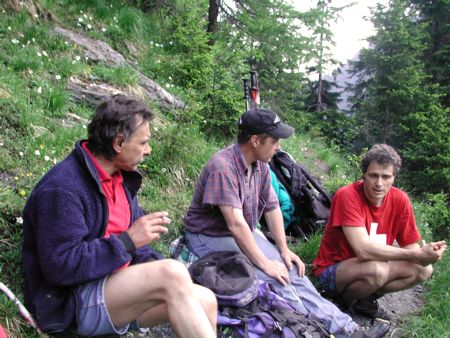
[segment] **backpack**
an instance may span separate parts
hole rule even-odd
[[[322,324],[296,311],[295,307],[273,292],[267,283],[256,279],[254,268],[246,256],[239,252],[229,251],[213,252],[201,258],[188,267],[192,277],[195,282],[211,289],[216,295],[219,307],[218,324],[220,331],[225,331],[227,336],[242,338],[289,338],[306,337],[317,338],[330,336]]]
[[[288,153],[283,151],[278,151],[269,163],[270,167],[275,174],[282,185],[286,188],[293,202],[295,209],[295,215],[298,220],[290,225],[286,231],[297,237],[307,240],[308,236],[312,233],[323,229],[326,224],[329,214],[331,203],[331,199],[330,195],[321,184],[319,180],[302,165],[294,160],[292,156]]]

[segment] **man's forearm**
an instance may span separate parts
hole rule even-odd
[[[288,248],[287,245],[285,232],[283,220],[281,211],[279,208],[265,214],[265,218],[270,231],[280,252],[281,252]]]
[[[364,246],[366,247],[362,247],[358,250],[354,250],[357,257],[363,260],[393,261],[410,261],[418,263],[418,258],[420,253],[418,248],[399,248],[381,244],[369,242]]]
[[[233,237],[241,250],[250,260],[254,264],[261,269],[265,266],[268,260],[264,253],[260,250],[255,241],[252,233],[246,224],[244,225],[237,225],[230,228],[230,230],[232,233]]]

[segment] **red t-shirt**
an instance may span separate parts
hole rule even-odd
[[[366,198],[363,191],[363,181],[357,181],[338,190],[333,198],[330,214],[321,243],[318,254],[313,262],[314,270],[314,275],[319,276],[327,266],[352,258],[356,256],[346,239],[343,231],[342,226],[348,226],[365,227],[369,235],[371,223],[378,223],[377,234],[386,234],[386,245],[392,245],[395,240],[402,247],[417,242],[421,237],[416,225],[415,219],[411,203],[406,193],[397,188],[392,187],[385,196],[382,205],[378,207],[373,206]]]
[[[108,223],[104,235],[107,239],[112,234],[118,235],[128,229],[131,220],[130,207],[123,186],[123,177],[120,171],[119,171],[111,176],[101,167],[87,147],[87,142],[82,143],[82,147],[91,158],[97,170],[104,194],[108,203]],[[129,266],[129,262],[119,269]]]

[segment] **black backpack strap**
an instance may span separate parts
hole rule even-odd
[[[303,174],[311,185],[326,199],[327,203],[331,204],[331,200],[330,196],[321,185],[318,181],[316,177],[310,174],[306,168],[301,164],[297,162],[298,166],[302,169]]]

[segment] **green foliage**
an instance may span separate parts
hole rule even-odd
[[[437,194],[425,194],[423,202],[418,208],[420,217],[418,221],[422,226],[431,230],[432,238],[435,240],[450,240],[450,230],[448,224],[450,224],[450,212],[448,195],[441,193]]]
[[[404,159],[403,185],[418,192],[429,192],[449,191],[449,172],[450,128],[448,120],[448,108],[441,106],[438,87],[428,85],[429,77],[426,73],[423,60],[426,43],[425,27],[421,22],[417,22],[415,14],[409,11],[405,1],[393,1],[387,9],[380,5],[374,11],[372,20],[377,31],[376,35],[368,39],[372,47],[361,52],[359,61],[353,63],[355,73],[359,74],[359,82],[353,87],[355,94],[356,124],[358,128],[359,147],[366,146],[381,142],[390,144],[399,150]]]
[[[138,84],[138,79],[137,74],[135,69],[129,66],[120,66],[113,68],[109,66],[102,64],[91,67],[92,76],[94,79],[98,79],[104,82],[110,83],[119,87],[134,86]]]
[[[0,11],[0,163],[0,231],[3,235],[0,241],[0,277],[21,297],[22,278],[20,269],[21,213],[26,199],[41,176],[71,151],[75,140],[86,137],[85,121],[92,113],[92,108],[72,102],[65,85],[71,76],[97,81],[104,81],[121,88],[138,85],[137,71],[143,72],[171,93],[180,97],[187,105],[187,109],[162,112],[152,127],[152,155],[141,167],[145,175],[139,200],[146,211],[167,210],[174,221],[169,227],[169,232],[154,246],[167,255],[167,244],[181,233],[183,215],[190,202],[197,177],[211,154],[234,138],[237,118],[244,109],[242,79],[252,67],[259,72],[262,106],[278,111],[283,119],[296,128],[296,135],[283,142],[283,147],[313,172],[331,192],[359,178],[358,156],[345,154],[341,149],[353,145],[355,128],[360,134],[358,149],[382,138],[385,134],[398,145],[408,170],[402,173],[401,184],[421,191],[429,179],[429,188],[445,193],[427,196],[427,202],[418,204],[416,214],[425,238],[448,238],[448,137],[448,107],[442,103],[446,93],[445,70],[448,46],[435,35],[439,53],[430,56],[429,63],[422,65],[422,52],[432,50],[423,28],[431,35],[432,25],[424,26],[397,5],[389,12],[377,11],[374,19],[380,34],[372,39],[374,51],[364,51],[357,69],[364,75],[356,90],[357,117],[354,121],[335,109],[323,110],[320,115],[308,111],[311,83],[302,67],[313,59],[315,71],[325,68],[332,58],[326,55],[327,44],[332,40],[325,11],[300,13],[282,1],[256,0],[240,2],[220,15],[215,46],[208,45],[209,36],[206,32],[208,0],[189,1],[180,0],[144,7],[144,1],[100,0],[40,0],[42,6],[53,13],[58,22],[87,36],[105,41],[132,61],[126,66],[114,68],[85,59],[83,50],[51,32],[53,22],[42,22],[29,16],[25,11],[18,13]],[[436,307],[425,312],[417,330],[423,337],[427,324],[436,326],[436,335],[445,335],[445,329],[440,327],[449,315],[440,299],[448,302],[448,291],[438,287],[449,283],[446,279],[429,283]],[[13,323],[12,337],[34,337],[37,333],[25,326],[14,306],[0,295],[0,323]],[[307,263],[311,262],[318,248],[321,236],[316,234],[310,242],[291,246]],[[418,0],[425,21],[431,22],[437,17],[441,33],[444,16],[434,12],[444,1],[436,1],[428,7]],[[125,3],[135,3],[147,11],[146,15]],[[305,34],[305,27],[314,30],[315,34]],[[447,265],[438,265],[437,269],[448,270]],[[438,79],[439,87],[429,84]]]
[[[322,237],[322,233],[313,233],[308,239],[308,243],[302,242],[298,243],[289,245],[290,249],[300,257],[305,264],[311,264],[316,256],[319,248]],[[307,272],[309,273],[311,272],[308,268]]]
[[[405,333],[405,336],[412,337],[431,337],[435,338],[446,337],[450,336],[450,331],[448,325],[448,318],[450,318],[450,308],[448,305],[450,302],[450,256],[447,251],[442,259],[434,265],[434,271],[432,279],[426,285],[428,290],[425,296],[426,300],[426,305],[422,308],[419,316],[409,317],[402,330],[401,334]]]

